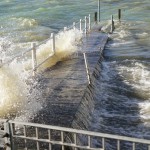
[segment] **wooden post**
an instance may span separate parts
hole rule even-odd
[[[74,31],[76,28],[76,24],[77,23],[73,22],[73,27]]]
[[[83,53],[84,57],[85,64],[87,75],[88,80],[89,84],[91,83],[89,70],[87,62],[86,55],[87,54]]]
[[[95,12],[94,16],[94,20],[96,24],[97,22],[97,12]]]
[[[82,30],[82,19],[80,19],[80,33]]]
[[[36,58],[36,44],[34,42],[32,45],[32,66],[33,72],[33,76],[35,76],[37,63]]]
[[[109,32],[113,33],[114,29],[114,26],[113,15],[111,15],[111,31]]]
[[[67,27],[64,27],[64,31],[67,31]]]
[[[87,17],[85,15],[85,34],[87,34]]]
[[[100,0],[98,0],[98,22],[100,22]]]
[[[118,17],[120,23],[121,20],[121,9],[118,9]]]
[[[52,50],[55,55],[55,34],[53,33],[51,33],[52,43]]]
[[[88,18],[89,22],[89,32],[91,29],[91,17],[89,13],[89,20]]]

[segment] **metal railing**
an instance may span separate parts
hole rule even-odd
[[[32,44],[32,48],[25,50],[9,59],[8,61],[4,62],[2,61],[4,60],[0,60],[0,68],[4,66],[4,65],[8,65],[14,60],[18,58],[20,58],[27,54],[27,53],[32,52],[32,67],[33,77],[35,74],[37,69],[53,56],[55,55],[56,47],[55,49],[57,42],[56,44],[55,35],[56,34],[52,33],[51,34],[50,38],[49,38],[44,41],[43,41],[37,45],[34,43]],[[64,27],[64,31],[67,31],[73,29],[75,30],[78,29],[83,33],[85,33],[85,36],[91,29],[91,17],[89,13],[89,17],[85,16],[85,19],[80,19],[80,21],[78,22],[73,22],[73,25],[68,27]],[[52,49],[52,52],[50,53],[49,54],[43,61],[37,64],[37,59],[36,54],[37,48],[49,41],[50,40],[52,40],[52,47],[51,45]]]
[[[4,119],[0,119],[0,149],[3,144],[3,148],[6,148],[7,146],[7,150],[10,150],[11,145],[10,144],[10,135],[9,137],[10,133],[10,130],[8,124],[8,120]]]
[[[127,145],[127,147],[122,149],[130,149],[135,150],[139,148],[139,144],[140,144],[145,148],[149,150],[150,150],[150,140],[141,139],[128,137],[109,134],[80,130],[55,126],[38,124],[34,123],[30,123],[20,122],[14,121],[0,120],[0,122],[3,122],[4,126],[4,130],[0,130],[1,131],[3,131],[4,136],[2,137],[5,137],[5,144],[6,150],[29,149],[34,149],[38,150],[43,149],[56,150],[54,149],[60,150],[58,149],[64,150],[68,148],[75,150],[103,150],[110,149],[106,146],[111,144],[113,145],[115,150],[121,150],[122,148],[122,144]],[[97,141],[100,143],[95,144],[95,141]]]

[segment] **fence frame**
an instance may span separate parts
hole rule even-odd
[[[120,150],[120,142],[123,141],[129,142],[132,143],[132,149],[135,150],[136,150],[136,144],[144,144],[148,146],[148,150],[150,150],[150,140],[135,138],[123,136],[109,134],[94,132],[90,131],[80,130],[70,128],[54,126],[49,125],[45,125],[34,123],[20,122],[16,121],[0,120],[0,122],[2,122],[5,124],[4,127],[5,128],[3,133],[8,135],[10,136],[6,136],[5,143],[6,150],[15,150],[14,147],[14,142],[13,144],[14,139],[23,139],[25,143],[25,147],[23,147],[27,150],[28,148],[27,144],[27,140],[34,141],[36,142],[36,149],[39,150],[40,150],[40,146],[39,143],[42,142],[47,143],[49,144],[49,148],[50,150],[52,149],[52,145],[60,145],[62,150],[64,150],[66,146],[69,147],[70,147],[76,150],[80,149],[95,150],[105,150],[105,143],[106,139],[116,140],[116,146],[117,150]],[[87,136],[88,140],[87,145],[82,145],[78,144],[77,139],[78,135],[82,135]],[[93,147],[92,146],[92,137],[96,137],[101,139],[102,146],[97,148]],[[51,132],[52,130],[59,131],[60,133],[61,140],[55,140],[51,138]],[[39,128],[46,129],[47,131],[48,137],[47,139],[43,139],[39,137]],[[32,130],[35,130],[35,136],[29,137],[31,136],[27,136],[27,127],[31,127],[35,129]],[[73,142],[66,142],[65,139],[66,137],[64,133],[66,133],[66,132],[72,135],[73,135]],[[23,135],[19,135],[15,133],[16,129],[16,128],[18,125],[22,127],[23,127]]]

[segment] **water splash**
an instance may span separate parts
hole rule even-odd
[[[17,116],[16,117],[16,119],[19,120],[27,121],[27,120],[35,115],[36,115],[37,110],[38,112],[42,107],[42,101],[44,100],[41,96],[40,89],[38,89],[38,82],[34,81],[30,78],[31,68],[31,54],[30,56],[29,54],[22,59],[19,58],[10,63],[9,66],[6,66],[0,69],[1,74],[0,75],[0,108],[1,106],[0,112],[0,116],[5,117]],[[55,55],[51,58],[44,64],[38,69],[38,72],[45,70],[45,69],[54,65],[59,61],[62,61],[78,50],[78,46],[76,46],[80,43],[82,36],[82,35],[79,30],[71,30],[67,31],[63,31],[59,32],[56,36],[56,50]],[[49,56],[48,55],[52,53],[52,41],[50,40],[45,44],[41,45],[37,50],[37,59],[39,63]]]

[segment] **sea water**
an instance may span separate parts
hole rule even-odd
[[[150,4],[149,0],[139,1],[141,0],[101,0],[101,14],[100,18],[103,25],[103,30],[107,31],[110,20],[112,14],[114,14],[115,24],[115,29],[114,34],[110,35],[110,40],[105,50],[104,55],[105,59],[102,64],[103,67],[100,78],[97,80],[95,92],[95,99],[96,103],[90,128],[92,130],[109,133],[149,138],[150,133],[149,130],[150,124],[149,120],[150,110],[150,55]],[[64,57],[74,52],[79,48],[77,46],[81,41],[82,36],[78,30],[69,30],[67,33],[62,31],[65,26],[71,25],[73,21],[78,21],[86,15],[91,14],[93,20],[95,11],[97,11],[97,0],[25,0],[21,1],[17,0],[1,0],[0,5],[0,59],[4,62],[8,60],[13,56],[30,47],[33,42],[38,43],[50,37],[51,32],[56,33],[58,44],[56,48],[58,57],[51,59],[53,60],[42,67],[44,69],[53,65]],[[40,100],[40,91],[33,87],[39,83],[30,79],[31,71],[31,59],[29,56],[25,56],[22,60],[18,59],[11,62],[10,64],[0,68],[0,118],[16,119],[26,121],[34,117],[39,110],[42,109],[42,104],[44,100]],[[53,43],[49,40],[47,43],[39,48],[37,54],[39,59],[42,60],[48,54],[52,53],[51,44]],[[118,22],[117,17],[117,12],[120,7],[122,10],[122,15],[121,22]]]

